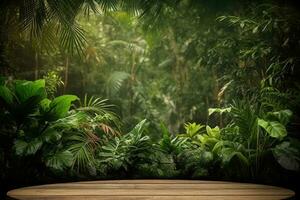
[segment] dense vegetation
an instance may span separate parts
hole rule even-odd
[[[299,55],[300,51],[300,20],[297,8],[292,2],[278,1],[228,1],[223,3],[187,0],[175,1],[61,1],[42,0],[38,1],[1,1],[0,71],[2,75],[0,81],[0,188],[8,189],[19,186],[48,182],[88,179],[151,178],[220,179],[276,184],[295,188],[299,179],[300,157],[299,125],[300,109]]]

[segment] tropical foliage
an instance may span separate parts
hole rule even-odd
[[[55,1],[51,0],[0,1],[0,108],[0,187],[6,190],[17,186],[60,181],[90,179],[149,178],[221,179],[275,184],[297,188],[293,181],[299,180],[300,154],[299,130],[300,108],[299,56],[300,50],[300,20],[297,4],[291,1],[241,1],[163,0],[159,1],[149,0],[119,1],[99,0]]]
[[[3,154],[8,158],[6,166],[10,166],[9,162],[15,157],[13,155],[24,157],[30,157],[44,166],[56,170],[63,170],[69,168],[80,171],[87,168],[86,164],[93,165],[94,151],[103,138],[100,136],[105,135],[114,136],[118,130],[114,130],[116,117],[107,110],[108,105],[101,99],[92,97],[88,100],[85,96],[85,102],[78,107],[70,109],[74,102],[80,99],[74,95],[65,95],[59,96],[51,100],[47,98],[45,84],[45,80],[27,81],[17,80],[0,86],[0,97],[3,108],[1,108],[1,121],[4,121],[1,125],[1,141],[5,142]]]

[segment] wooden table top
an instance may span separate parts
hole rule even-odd
[[[110,181],[98,181],[80,182],[57,184],[53,184],[28,187],[12,190],[8,192],[8,196],[12,197],[19,200],[210,200],[214,199],[219,200],[251,200],[274,200],[285,199],[294,196],[294,192],[290,190],[272,186],[253,184],[227,182],[213,181],[185,180],[112,180]]]

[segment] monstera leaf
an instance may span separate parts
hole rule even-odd
[[[66,150],[61,152],[56,152],[56,153],[52,155],[47,157],[45,160],[46,166],[47,166],[53,169],[59,170],[63,170],[67,168],[72,166],[73,160],[73,155],[70,151]]]
[[[299,141],[285,141],[275,147],[272,152],[274,156],[280,165],[284,168],[288,170],[299,171],[300,167],[300,158],[299,153],[300,155],[299,146],[300,145]]]
[[[14,145],[15,150],[17,155],[32,155],[36,153],[41,147],[43,143],[39,138],[35,138],[28,142],[27,142],[23,140],[17,140]]]
[[[50,128],[47,128],[41,135],[41,140],[42,138],[43,142],[47,142],[50,143],[55,142],[61,139],[62,135],[62,133],[58,131],[54,128],[48,127]]]
[[[286,136],[287,134],[287,133],[286,129],[284,125],[277,121],[266,121],[262,119],[258,119],[258,125],[264,129],[271,137],[276,138],[282,138]]]
[[[285,109],[287,110],[282,110],[274,112],[269,112],[267,116],[267,118],[271,120],[278,121],[284,125],[287,125],[290,120],[290,119],[292,115],[293,114],[291,110]]]

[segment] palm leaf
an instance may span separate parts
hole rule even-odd
[[[73,154],[73,158],[72,169],[76,169],[78,172],[87,171],[91,166],[95,166],[95,159],[94,154],[95,150],[99,145],[98,141],[97,136],[94,135],[92,136],[87,133],[79,131],[66,138],[68,142],[69,140],[70,146],[69,144],[68,151],[69,151]]]
[[[80,101],[80,106],[76,109],[79,111],[83,111],[94,115],[95,114],[103,115],[108,113],[112,114],[110,111],[110,110],[113,106],[114,105],[107,104],[108,99],[104,99],[98,98],[94,96],[88,97],[87,94],[86,94],[83,101]]]
[[[86,44],[86,40],[84,34],[84,30],[79,27],[75,22],[74,24],[70,25],[64,25],[61,27],[60,38],[60,43],[63,48],[67,50],[66,51],[72,54],[74,53],[74,48],[78,54],[79,53],[80,56],[82,54],[85,48],[84,48]]]
[[[122,71],[115,71],[110,75],[106,81],[106,89],[108,94],[114,94],[118,92],[122,86],[125,80],[127,80],[130,76],[130,74],[126,72]]]
[[[121,1],[117,0],[97,0],[97,2],[99,5],[102,11],[106,12],[109,11],[116,11],[119,7],[120,4],[118,3]]]

